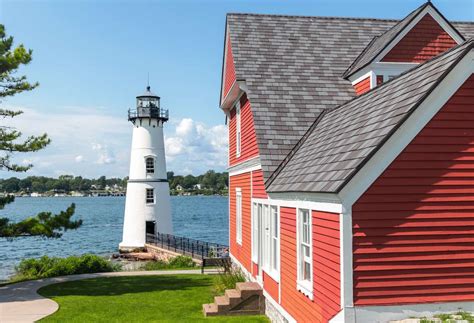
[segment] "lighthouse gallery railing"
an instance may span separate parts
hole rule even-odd
[[[155,234],[146,234],[146,242],[149,244],[179,253],[190,256],[195,259],[214,258],[225,258],[229,256],[228,250],[228,246],[225,245],[187,238],[168,234],[157,233]]]

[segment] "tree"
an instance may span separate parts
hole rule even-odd
[[[25,91],[30,91],[37,87],[39,83],[30,83],[24,75],[20,76],[16,76],[16,72],[20,66],[28,64],[32,58],[32,50],[26,50],[22,44],[13,49],[13,37],[6,35],[4,26],[0,24],[0,98],[10,97]],[[44,212],[16,223],[11,223],[8,218],[0,218],[0,237],[5,237],[10,238],[22,236],[29,236],[60,237],[62,230],[75,229],[82,225],[82,220],[70,221],[75,211],[75,206],[73,203],[67,210],[56,215],[50,213]],[[32,164],[22,165],[15,164],[12,160],[13,154],[18,153],[35,152],[44,148],[51,142],[50,138],[45,134],[37,136],[29,136],[24,139],[21,132],[9,126],[0,125],[0,165],[0,169],[15,172],[25,172],[34,166]],[[24,112],[0,108],[0,118],[6,119],[16,117]],[[7,195],[0,198],[0,209],[2,209],[8,204],[14,201],[14,196]],[[16,184],[19,189],[19,182]]]

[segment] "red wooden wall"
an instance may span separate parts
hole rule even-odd
[[[281,290],[281,306],[299,322],[326,322],[340,311],[339,256],[339,215],[335,214],[313,211],[313,262],[314,300],[310,299],[297,290],[296,284],[297,280],[297,272],[296,209],[281,207],[280,212],[281,234],[280,238],[281,270],[280,276]]]
[[[229,208],[230,216],[229,220],[230,248],[230,253],[244,266],[247,271],[251,272],[251,186],[250,173],[247,173],[229,177]],[[242,196],[242,247],[236,241],[236,188],[241,188]]]
[[[457,45],[457,43],[449,35],[435,20],[430,14],[426,14],[400,41],[382,60],[385,62],[409,62],[420,63],[432,58]]]
[[[231,114],[229,122],[229,165],[233,166],[239,163],[259,155],[252,113],[250,103],[245,94],[240,100],[241,106],[241,152],[240,157],[236,157],[236,114],[235,109],[231,110]]]
[[[355,84],[354,83],[354,87],[356,94],[356,95],[360,95],[370,90],[370,76],[366,78]]]
[[[324,319],[328,320],[338,313],[341,309],[340,298],[341,300],[340,287],[340,241],[339,214],[316,211],[312,211],[313,241],[313,257],[314,279],[314,300],[321,305]]]
[[[268,197],[265,188],[264,184],[263,171],[261,170],[257,170],[252,172],[252,197],[257,198],[262,198],[266,199]]]
[[[474,76],[471,76],[465,83],[353,206],[354,300],[356,305],[367,305],[457,301],[474,300],[474,87]]]
[[[223,84],[222,99],[224,99],[229,92],[232,86],[236,80],[234,60],[233,61],[233,56],[231,42],[229,36],[227,35],[226,55],[224,64],[225,64],[224,74],[223,79]]]

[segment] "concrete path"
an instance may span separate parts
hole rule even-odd
[[[136,276],[166,275],[173,274],[201,274],[200,269],[196,270],[181,270],[149,271],[118,272],[87,274],[76,275],[57,277],[23,282],[7,285],[0,288],[0,323],[34,322],[43,318],[57,311],[59,307],[56,302],[40,295],[37,292],[41,287],[57,283],[87,279],[105,277]]]

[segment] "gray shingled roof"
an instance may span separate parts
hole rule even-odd
[[[276,176],[267,189],[270,192],[326,192],[331,193],[338,192],[406,119],[423,100],[430,93],[465,54],[473,48],[474,40],[472,39],[423,64],[337,108],[326,110],[311,131],[295,150],[293,156],[276,172]]]
[[[412,12],[406,17],[398,22],[391,28],[385,31],[383,34],[375,36],[369,44],[360,54],[357,58],[345,72],[342,77],[346,78],[353,74],[372,62],[375,57],[414,19],[421,11],[431,4],[427,2]]]
[[[338,106],[351,99],[356,95],[350,83],[341,77],[344,72],[373,38],[392,27],[397,21],[373,19],[288,16],[247,14],[227,14],[227,29],[229,33],[233,53],[237,79],[246,81],[248,89],[247,94],[251,103],[261,162],[265,180],[272,174],[294,147],[323,109]],[[469,31],[474,36],[473,24],[463,24],[463,30]]]

